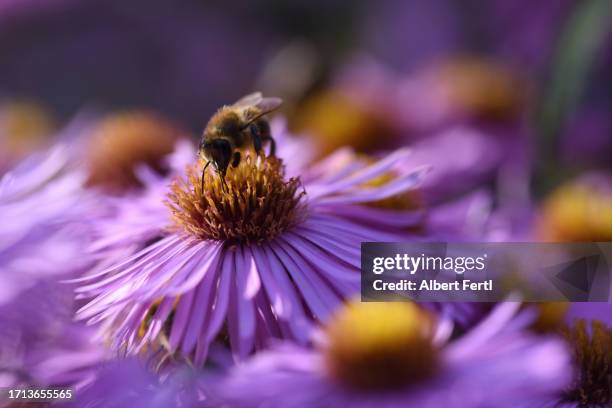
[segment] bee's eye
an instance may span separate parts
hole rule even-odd
[[[231,158],[231,148],[230,144],[227,140],[221,139],[217,139],[209,143],[213,159],[219,165],[226,167],[228,166]]]
[[[210,143],[211,147],[216,150],[221,151],[225,151],[229,152],[231,148],[230,144],[227,140],[223,139],[217,139],[211,142]]]

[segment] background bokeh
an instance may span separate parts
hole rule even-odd
[[[488,145],[470,149],[449,138],[446,149],[454,145],[465,159],[462,168],[481,184],[487,183],[518,212],[531,208],[563,183],[578,179],[586,172],[608,173],[612,155],[612,80],[608,74],[612,63],[611,5],[606,0],[512,1],[391,0],[379,1],[192,1],[58,1],[7,1],[0,4],[0,125],[5,157],[18,157],[38,146],[51,129],[60,129],[81,112],[105,113],[149,109],[189,131],[196,140],[212,112],[254,90],[282,97],[290,130],[315,138],[323,154],[345,145],[370,153],[430,139],[442,130],[464,125],[485,135]],[[580,204],[573,202],[559,210],[565,218],[574,216]],[[575,201],[575,195],[562,190],[561,201]]]
[[[527,77],[539,91],[560,67],[556,50],[560,47],[581,56],[588,51],[590,82],[588,96],[602,104],[608,95],[609,81],[605,74],[612,46],[606,28],[605,10],[592,12],[582,21],[575,21],[584,8],[602,8],[601,1],[584,2],[568,0],[536,2],[468,0],[460,3],[447,0],[379,1],[301,1],[288,3],[280,1],[159,1],[6,1],[0,8],[0,91],[3,98],[28,98],[41,102],[61,118],[67,118],[88,103],[107,109],[148,106],[183,120],[197,130],[219,104],[234,100],[250,89],[265,87],[275,91],[296,92],[299,99],[315,88],[325,86],[333,74],[356,54],[367,54],[391,69],[406,75],[429,63],[466,54],[494,59]],[[580,38],[597,32],[587,51]],[[583,49],[567,49],[575,45]]]

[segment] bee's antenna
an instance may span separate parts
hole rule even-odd
[[[207,162],[202,171],[201,182],[201,189],[203,195],[204,187],[204,183],[206,168],[209,166],[210,162],[211,161],[207,161]]]

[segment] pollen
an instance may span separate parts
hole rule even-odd
[[[430,377],[435,371],[437,364],[437,352],[432,342],[433,328],[433,319],[416,305],[411,303],[365,303],[353,302],[337,313],[330,321],[326,330],[329,342],[325,347],[326,363],[331,377],[344,385],[361,390],[382,390],[397,389],[417,383]]]
[[[187,178],[178,178],[173,182],[167,203],[171,211],[175,226],[181,229],[188,234],[204,240],[208,239],[240,244],[256,244],[270,241],[299,222],[304,209],[302,198],[305,194],[298,178],[285,179],[283,162],[276,157],[263,157],[255,158],[247,155],[236,168],[229,168],[225,177],[225,188],[220,177],[215,171],[208,171],[204,176],[204,190],[201,185],[201,165],[187,167]]]
[[[569,343],[573,352],[576,372],[573,385],[564,395],[564,401],[576,403],[580,406],[612,406],[612,329],[599,321],[592,321],[590,331],[585,320],[579,320],[573,328],[564,330],[565,338]]]
[[[166,119],[154,113],[145,111],[133,111],[114,114],[102,119],[94,128],[88,144],[86,158],[89,165],[89,171],[88,186],[99,186],[111,192],[121,192],[136,187],[141,187],[141,183],[135,173],[135,167],[141,163],[149,166],[159,173],[164,173],[166,169],[162,160],[173,151],[176,142],[184,133],[178,126]]]

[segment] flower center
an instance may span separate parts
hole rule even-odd
[[[455,109],[486,118],[497,119],[504,119],[515,116],[522,102],[521,88],[518,80],[511,73],[502,67],[484,60],[464,58],[459,58],[446,62],[437,68],[438,80],[445,88],[450,102]]]
[[[384,199],[365,203],[365,205],[376,208],[395,210],[415,210],[423,207],[424,205],[423,199],[419,190],[409,190]],[[370,180],[363,184],[364,187],[381,187],[395,180],[398,175],[394,171],[390,171]],[[374,164],[376,161],[366,156],[366,161],[370,164]]]
[[[331,320],[327,328],[328,343],[325,355],[328,369],[331,376],[345,385],[361,390],[379,390],[398,389],[421,381],[429,377],[434,373],[437,363],[437,354],[432,342],[433,328],[433,320],[422,310],[412,303],[364,303],[354,302],[336,314]]]
[[[581,406],[608,406],[612,404],[612,328],[608,327],[599,321],[592,321],[590,334],[585,320],[579,320],[573,328],[566,330],[564,334],[573,349],[576,371],[573,387],[563,395],[564,400],[578,403]]]
[[[300,113],[295,119],[294,124],[297,131],[303,131],[313,136],[322,156],[348,145],[361,152],[375,150],[392,144],[396,131],[388,119],[378,110],[372,109],[371,105],[355,103],[356,98],[351,98],[338,92],[331,91],[317,94],[308,99],[300,109]]]
[[[261,158],[257,159],[247,155],[236,168],[228,167],[224,189],[220,177],[216,172],[208,171],[204,177],[204,189],[201,188],[201,167],[197,165],[188,167],[187,172],[187,180],[180,178],[173,182],[167,203],[173,215],[174,223],[187,233],[200,239],[209,239],[239,243],[260,243],[270,241],[294,225],[298,220],[300,202],[305,192],[299,191],[300,183],[298,178],[284,179],[284,167],[281,160],[273,157]]]
[[[16,102],[4,105],[0,111],[0,131],[5,139],[3,146],[11,155],[21,155],[29,153],[35,149],[45,145],[48,140],[49,135],[53,132],[55,125],[53,118],[41,107],[33,103],[21,102]]]
[[[612,241],[612,190],[605,179],[594,179],[574,182],[561,186],[546,199],[542,207],[539,233],[543,239],[558,241]]]
[[[531,328],[534,332],[543,334],[548,333],[557,333],[564,325],[565,317],[569,308],[569,302],[542,302],[544,303],[528,304],[532,307],[537,308],[537,317],[531,326]]]
[[[141,187],[142,185],[135,172],[135,166],[139,163],[144,163],[158,172],[163,173],[166,169],[163,163],[163,159],[174,150],[175,143],[183,135],[183,131],[177,126],[163,118],[148,112],[136,111],[112,115],[100,121],[93,130],[87,151],[89,167],[89,175],[88,184],[92,186],[101,186],[110,191],[121,192],[134,187]]]

